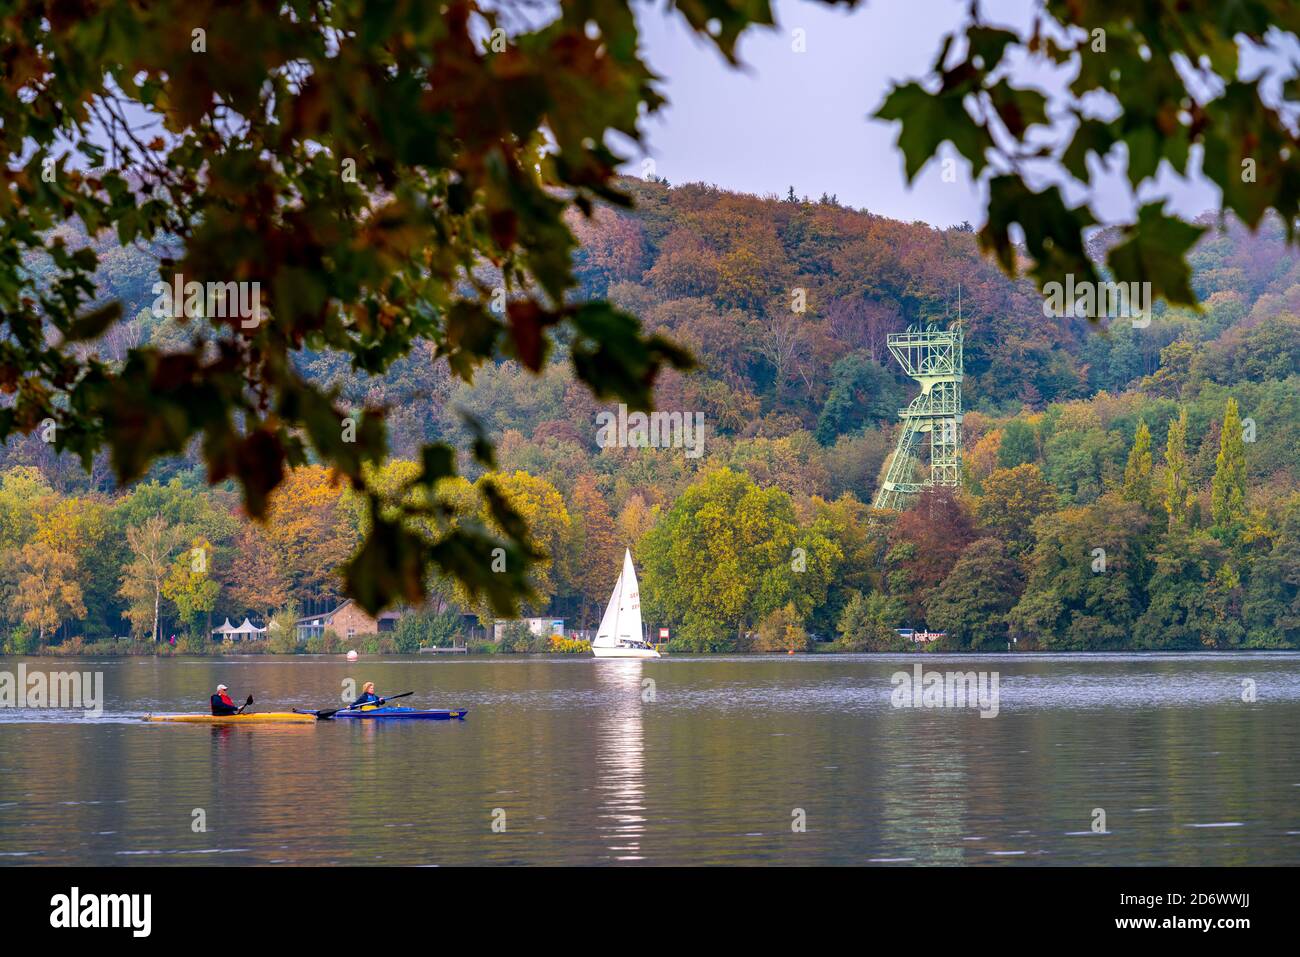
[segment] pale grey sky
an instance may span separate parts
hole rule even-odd
[[[662,75],[670,105],[645,125],[656,173],[674,184],[702,181],[740,192],[784,194],[791,184],[799,195],[837,194],[840,202],[906,221],[921,220],[944,227],[965,220],[982,223],[982,198],[963,159],[957,183],[943,183],[937,163],[931,163],[910,189],[906,183],[894,125],[868,119],[894,81],[917,78],[929,68],[945,35],[965,20],[967,0],[869,0],[859,10],[848,12],[805,0],[774,0],[777,30],[751,30],[738,47],[746,70],[732,70],[708,44],[692,34],[678,15],[667,16],[659,3],[640,8],[644,53],[653,70]],[[1217,188],[1165,175],[1154,194],[1171,196],[1173,210],[1191,216],[1217,204]],[[1110,175],[1093,203],[1094,211],[1109,221],[1126,221],[1135,205],[1124,178]],[[980,4],[986,20],[1027,30],[1034,4],[1029,0],[998,0]],[[806,53],[791,49],[794,29],[805,30]],[[628,164],[630,172],[641,173],[640,160]],[[1050,85],[1050,77],[1033,76]]]
[[[920,220],[939,226],[983,221],[983,189],[971,181],[965,160],[957,157],[958,181],[945,184],[934,161],[909,188],[905,178],[894,125],[868,119],[894,82],[918,78],[929,69],[945,35],[964,22],[970,0],[863,0],[858,10],[848,11],[811,0],[772,0],[777,22],[776,29],[751,29],[739,43],[743,69],[730,68],[710,44],[693,34],[681,16],[655,1],[636,5],[645,58],[659,76],[670,103],[644,124],[655,172],[675,184],[698,181],[748,193],[783,195],[792,184],[799,195],[835,194],[842,203],[905,221]],[[1218,189],[1202,179],[1188,183],[1165,168],[1158,183],[1143,190],[1141,201],[1165,197],[1174,212],[1188,217],[1218,206]],[[1104,222],[1128,222],[1137,204],[1119,167],[1108,174],[1090,199],[1094,214]],[[982,0],[979,7],[985,21],[1028,33],[1035,0]],[[1300,46],[1286,37],[1271,57],[1243,55],[1244,71],[1300,60]],[[495,4],[511,14],[509,21],[544,23],[556,14],[550,0],[525,5]],[[1017,76],[1051,91],[1062,89],[1067,77],[1029,68]],[[644,157],[637,154],[625,169],[639,176]],[[794,52],[793,32],[802,29],[805,52]],[[1068,192],[1072,203],[1086,198],[1083,190]],[[634,145],[615,141],[614,146],[627,155]],[[956,156],[947,144],[942,155]]]

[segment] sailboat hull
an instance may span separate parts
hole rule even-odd
[[[658,651],[652,648],[612,647],[592,647],[592,652],[595,658],[635,658],[640,659],[661,657]]]

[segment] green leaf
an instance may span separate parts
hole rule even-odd
[[[1081,118],[1073,136],[1062,156],[1062,164],[1072,176],[1083,182],[1089,182],[1091,177],[1087,167],[1086,159],[1089,154],[1095,155],[1099,160],[1103,160],[1117,141],[1116,137],[1109,124],[1091,118]]]
[[[122,312],[121,302],[113,301],[73,320],[64,336],[67,342],[87,341],[97,339],[115,322],[120,319]]]
[[[496,464],[494,448],[486,429],[476,416],[465,410],[460,410],[460,414],[463,421],[472,434],[472,453],[476,461],[485,468],[491,470],[496,468]]]
[[[695,30],[712,40],[722,54],[732,63],[736,63],[735,44],[741,32],[751,24],[770,26],[774,23],[767,0],[673,0],[673,4],[683,15]]]
[[[990,191],[988,221],[978,234],[981,247],[994,254],[1005,271],[1012,275],[1017,273],[1017,252],[1012,235],[1011,225],[1019,223],[1024,235],[1024,246],[1035,262],[1031,270],[1041,289],[1047,282],[1062,281],[1067,274],[1073,274],[1076,281],[1097,281],[1096,270],[1084,247],[1083,230],[1096,222],[1085,207],[1067,208],[1056,186],[1037,193],[1032,192],[1017,176],[997,176],[989,182]]]
[[[930,94],[917,83],[893,88],[875,115],[879,119],[901,122],[897,145],[902,152],[908,181],[913,181],[930,158],[937,154],[940,144],[948,140],[971,163],[973,175],[978,176],[988,163],[984,152],[994,146],[991,135],[971,117],[964,107],[962,93]]]
[[[467,300],[456,300],[446,314],[442,340],[438,347],[438,355],[447,358],[453,371],[467,382],[472,379],[474,369],[486,358],[492,355],[503,327],[480,303]]]
[[[384,519],[376,503],[372,502],[370,514],[370,529],[359,551],[346,566],[345,577],[347,591],[363,609],[372,615],[378,614],[398,598],[412,604],[420,603],[425,596],[424,553],[425,546],[419,537],[399,522]]]
[[[617,397],[633,408],[648,409],[652,404],[652,386],[658,372],[665,364],[683,370],[692,368],[695,362],[689,353],[659,335],[643,338],[640,334],[640,324],[635,318],[604,302],[589,302],[578,307],[573,313],[572,321],[579,334],[571,348],[572,362],[579,378],[590,386],[598,398]]]
[[[1019,43],[1019,36],[1012,31],[982,26],[974,26],[966,31],[969,48],[968,58],[973,59],[977,57],[982,61],[980,69],[987,73],[992,72],[999,64],[1007,47]]]
[[[1023,139],[1025,133],[1029,126],[1046,124],[1046,97],[1036,90],[1014,88],[1004,80],[987,89],[987,93],[999,117],[1009,132],[1019,140]]]
[[[1161,298],[1172,304],[1196,306],[1198,301],[1190,283],[1190,271],[1184,256],[1206,229],[1163,214],[1159,202],[1141,206],[1137,223],[1124,229],[1126,241],[1112,248],[1106,261],[1117,282],[1149,282],[1151,286],[1151,302]]]

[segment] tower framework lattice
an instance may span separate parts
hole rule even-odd
[[[958,486],[961,482],[961,444],[963,357],[963,333],[959,322],[956,328],[911,327],[905,332],[888,335],[888,349],[909,376],[919,383],[922,391],[900,414],[902,426],[888,472],[874,502],[874,508],[897,510],[905,507],[912,496],[929,486]],[[929,433],[929,475],[918,480],[916,473],[920,464],[916,459],[922,433]]]

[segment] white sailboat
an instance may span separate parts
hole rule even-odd
[[[639,589],[629,548],[625,550],[623,567],[601,621],[597,636],[592,643],[592,652],[596,658],[660,658],[659,652],[646,642],[642,633],[642,620],[639,597]]]

